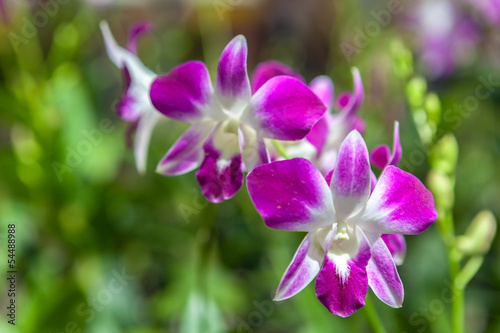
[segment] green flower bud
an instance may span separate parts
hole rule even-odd
[[[428,187],[433,194],[435,200],[436,206],[439,210],[448,211],[453,208],[454,198],[454,181],[445,175],[440,172],[432,170],[428,174],[427,179],[427,183]]]
[[[411,51],[407,48],[404,45],[400,40],[392,40],[390,45],[390,49],[392,58],[393,68],[395,73],[397,77],[401,79],[405,79],[409,77],[413,74],[413,57]]]
[[[454,174],[456,168],[458,156],[458,144],[453,134],[449,133],[442,138],[438,141],[431,153],[430,160],[431,168],[439,171],[445,174],[450,175]]]
[[[496,220],[491,211],[485,210],[477,214],[467,229],[464,235],[457,237],[456,242],[457,247],[465,254],[472,255],[483,255],[488,252],[496,232]]]
[[[426,97],[424,106],[427,116],[427,122],[432,129],[434,135],[439,124],[441,117],[441,105],[439,97],[434,93],[428,93]]]
[[[427,84],[424,78],[420,77],[413,77],[408,83],[406,88],[406,92],[409,103],[412,109],[420,107],[424,105],[424,101],[425,95],[427,88]]]

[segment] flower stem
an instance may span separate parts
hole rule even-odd
[[[364,311],[363,311],[373,331],[377,333],[387,333],[387,332],[384,327],[374,307],[369,294],[367,294],[365,301],[366,303],[364,307]]]
[[[454,296],[452,306],[452,313],[453,333],[464,333],[464,290],[458,287],[453,283],[454,292]]]
[[[459,258],[457,258],[456,252],[454,246],[448,246],[448,256],[450,273],[452,288],[453,288],[452,292],[453,296],[452,301],[452,325],[454,333],[464,333],[464,289],[462,285],[458,285],[457,275],[458,276],[460,272]]]
[[[285,149],[281,143],[277,140],[272,140],[272,142],[275,147],[283,158],[287,159],[291,159],[290,158],[287,153]]]

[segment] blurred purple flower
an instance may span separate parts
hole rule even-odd
[[[120,99],[117,104],[117,113],[124,120],[128,122],[132,122],[132,129],[136,129],[134,141],[134,155],[137,170],[141,173],[145,173],[147,160],[147,154],[151,136],[154,127],[161,118],[161,114],[155,110],[149,98],[149,88],[156,75],[143,64],[137,56],[137,44],[139,36],[144,33],[151,31],[153,28],[152,24],[147,22],[134,25],[130,31],[127,46],[127,50],[117,45],[106,21],[102,21],[100,25],[108,55],[110,59],[122,72],[124,83],[124,91]]]
[[[417,8],[415,20],[417,25],[416,30],[418,31],[420,42],[420,56],[426,67],[426,71],[430,77],[436,79],[448,76],[460,65],[467,61],[472,54],[471,50],[478,44],[480,37],[478,27],[473,23],[457,5],[450,1],[446,0],[422,1]]]
[[[491,24],[496,26],[500,26],[500,0],[464,0],[477,9],[484,18]]]
[[[364,92],[362,80],[358,68],[352,68],[353,82],[353,92],[342,92],[336,99],[334,96],[334,87],[330,78],[325,76],[320,76],[314,79],[310,84],[311,89],[321,98],[329,110],[315,125],[306,138],[314,146],[316,153],[312,160],[321,172],[325,174],[331,171],[336,162],[337,155],[341,144],[349,133],[354,129],[361,133],[365,131],[365,123],[357,114],[364,98]],[[340,112],[333,114],[331,112],[334,107]]]

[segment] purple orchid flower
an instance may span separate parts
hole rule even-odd
[[[500,0],[465,0],[466,2],[475,7],[488,22],[493,25],[498,26],[500,25]]]
[[[146,169],[148,148],[153,129],[162,116],[154,108],[149,98],[149,88],[156,75],[143,64],[137,56],[137,44],[139,36],[143,33],[151,31],[153,27],[151,23],[140,23],[133,26],[130,31],[127,46],[127,50],[117,45],[106,21],[101,21],[100,26],[108,55],[110,59],[122,72],[124,80],[124,91],[120,99],[117,104],[117,113],[124,120],[133,124],[131,129],[136,129],[134,144],[134,155],[136,167],[140,173],[144,173]]]
[[[327,174],[335,163],[340,145],[348,134],[355,129],[359,132],[364,132],[365,126],[364,122],[357,114],[364,98],[364,91],[361,77],[358,68],[352,68],[352,72],[354,85],[353,92],[343,92],[335,100],[334,93],[334,87],[330,78],[325,76],[320,76],[313,80],[310,85],[311,89],[318,95],[327,106],[328,110],[332,110],[335,102],[335,107],[340,111],[335,114],[328,112],[317,122],[306,138],[315,147],[316,153],[312,160],[322,173]]]
[[[462,64],[467,62],[472,55],[471,52],[479,42],[480,38],[480,33],[478,28],[474,22],[469,18],[465,14],[461,8],[453,2],[448,0],[434,0],[419,3],[414,20],[416,21],[420,42],[420,56],[426,67],[427,73],[432,79],[437,79],[449,76],[458,67]]]
[[[391,165],[397,166],[401,160],[402,154],[402,149],[399,132],[399,122],[396,121],[394,125],[393,140],[393,145],[392,154],[390,148],[386,145],[379,145],[374,148],[373,149],[370,155],[371,164],[382,170]],[[392,255],[396,265],[401,265],[404,261],[406,254],[406,242],[404,236],[400,234],[383,234],[382,237]],[[376,182],[376,178],[372,178],[372,188]]]
[[[275,77],[284,75],[293,77],[305,84],[306,80],[297,72],[288,66],[278,61],[272,60],[261,63],[256,67],[251,80],[251,86],[253,92],[257,91],[261,86],[269,80]],[[285,148],[288,155],[292,157],[303,157],[309,159],[314,158],[316,152],[314,147],[305,138],[297,141],[287,141],[281,142]],[[278,160],[283,158],[279,152],[275,150],[272,145],[270,148],[270,157],[271,161]],[[324,102],[322,96],[316,95]],[[310,90],[313,87],[309,86]]]
[[[196,175],[204,196],[212,202],[217,203],[232,197],[242,187],[244,170],[251,171],[255,166],[268,163],[269,159],[264,139],[299,140],[306,136],[312,127],[327,109],[316,95],[298,79],[288,76],[276,76],[265,82],[252,94],[246,66],[247,58],[247,42],[243,35],[238,35],[230,42],[223,51],[219,61],[215,83],[213,88],[206,65],[199,61],[190,61],[174,68],[166,75],[157,77],[152,84],[150,92],[151,102],[160,112],[171,118],[193,124],[170,149],[158,165],[157,172],[164,175],[179,175],[200,167]]]
[[[298,73],[288,66],[280,62],[274,60],[270,60],[261,63],[257,65],[252,76],[251,83],[251,87],[253,94],[263,85],[268,81],[274,77],[284,75],[293,77],[305,83],[305,79]]]
[[[362,133],[365,128],[364,122],[357,114],[364,97],[364,89],[358,68],[353,68],[352,72],[354,84],[353,92],[343,92],[335,99],[333,82],[328,76],[319,76],[312,80],[308,87],[322,100],[328,111],[324,115],[313,127],[304,140],[287,144],[285,142],[285,149],[290,157],[303,157],[312,161],[321,170],[323,174],[327,174],[335,163],[336,156],[340,145],[350,131],[355,129]],[[277,61],[268,61],[258,66],[252,79],[252,87],[258,87],[274,76],[283,75],[291,76],[305,82],[304,78],[287,66]],[[334,107],[340,111],[334,115],[330,113]],[[277,160],[281,158],[276,154],[272,160]]]
[[[274,229],[307,232],[285,273],[276,292],[275,300],[282,300],[292,297],[304,288],[316,277],[316,293],[318,298],[329,311],[343,317],[350,316],[364,305],[369,286],[380,300],[393,307],[401,307],[403,300],[404,290],[392,256],[380,234],[417,234],[427,229],[437,218],[433,196],[416,177],[394,166],[386,167],[370,196],[371,176],[368,150],[359,132],[353,130],[343,142],[339,150],[330,186],[315,166],[307,160],[301,158],[279,161],[257,167],[247,178],[248,191],[255,206],[267,226]]]

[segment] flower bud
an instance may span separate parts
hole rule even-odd
[[[448,175],[452,175],[455,171],[457,163],[458,155],[458,144],[453,134],[449,133],[439,140],[431,154],[430,158],[431,168],[438,171]]]
[[[413,74],[413,59],[411,51],[407,48],[404,45],[400,40],[394,39],[396,40],[391,41],[390,48],[391,53],[392,57],[393,68],[395,73],[397,77],[401,79],[405,79],[409,77]]]
[[[430,126],[432,130],[434,135],[440,122],[441,116],[441,104],[438,96],[434,93],[428,93],[426,97],[424,106],[427,116],[427,122],[429,126]]]
[[[427,84],[424,78],[420,77],[413,77],[408,83],[406,88],[406,92],[408,100],[412,108],[417,108],[424,105],[424,101],[425,95],[427,88]]]
[[[445,211],[452,209],[454,201],[454,181],[445,175],[435,170],[431,170],[427,177],[427,183],[429,188],[433,194],[437,208],[442,209]]]
[[[464,235],[457,237],[457,247],[466,254],[471,255],[479,254],[483,255],[488,252],[496,232],[496,221],[494,216],[491,211],[485,210],[477,214],[467,229]]]

